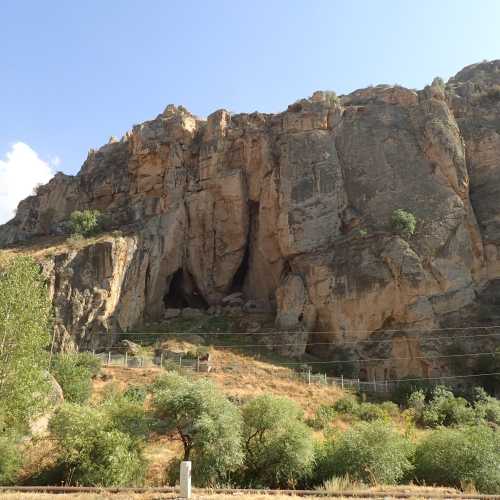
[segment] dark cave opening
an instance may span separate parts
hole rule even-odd
[[[245,281],[246,277],[249,267],[250,245],[248,241],[247,242],[243,258],[239,267],[235,274],[230,288],[231,292],[230,293],[238,292],[242,291]]]
[[[242,260],[233,278],[229,293],[233,293],[242,291],[245,284],[246,277],[249,270],[250,260],[250,251],[252,235],[256,233],[256,226],[258,221],[259,203],[254,201],[249,201],[249,223],[245,249]]]
[[[208,305],[193,280],[189,273],[184,272],[183,269],[178,269],[173,275],[170,280],[170,283],[163,299],[165,308],[171,308],[180,309],[188,307],[200,309],[206,309]]]

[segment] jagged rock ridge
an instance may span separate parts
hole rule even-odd
[[[423,354],[442,352],[442,346],[415,339],[407,332],[460,324],[466,317],[477,322],[482,296],[492,297],[500,275],[500,207],[500,60],[468,66],[445,84],[437,80],[420,92],[386,84],[360,90],[339,98],[328,92],[316,92],[311,98],[298,101],[281,114],[231,114],[221,109],[202,121],[182,107],[169,106],[157,118],[134,127],[119,141],[114,140],[96,151],[91,150],[78,176],[57,175],[34,195],[20,203],[15,219],[0,228],[0,245],[11,245],[35,236],[61,233],[72,210],[96,207],[108,216],[111,228],[124,228],[125,236],[50,257],[43,262],[51,279],[59,331],[81,346],[95,344],[94,333],[128,330],[142,322],[162,318],[166,307],[217,305],[226,294],[242,290],[246,298],[276,311],[276,322],[282,329],[310,331],[309,340],[328,340],[337,346],[345,339],[365,339],[382,330],[398,330],[375,354],[411,358],[409,362],[374,366],[372,376],[442,373],[442,362],[420,359]],[[416,234],[407,241],[393,234],[389,223],[392,212],[399,207],[413,212],[419,221]],[[374,348],[358,348],[357,355],[374,355]]]

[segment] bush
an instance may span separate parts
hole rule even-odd
[[[92,391],[92,385],[91,381],[92,375],[92,368],[88,366],[88,356],[83,356],[80,354],[62,354],[54,357],[51,369],[51,372],[62,388],[64,397],[66,401],[76,403],[84,403],[89,399]]]
[[[306,477],[311,472],[314,456],[314,450],[311,432],[303,421],[302,411],[296,403],[286,398],[269,395],[262,395],[252,400],[243,407],[243,440],[245,444],[245,455],[242,476],[242,480],[245,486],[278,488],[283,487],[295,487],[298,481]]]
[[[96,377],[101,373],[102,365],[102,361],[96,356],[89,352],[82,352],[75,355],[76,357],[75,362],[77,366],[85,367],[90,373],[92,378]]]
[[[481,388],[476,388],[475,395],[475,401],[474,408],[478,419],[493,423],[500,426],[500,402],[498,399],[491,397]]]
[[[382,408],[378,405],[371,403],[363,403],[359,405],[356,413],[359,418],[364,421],[373,421],[383,419],[386,417],[386,414]]]
[[[460,397],[456,397],[450,390],[443,386],[436,386],[433,391],[431,400],[423,409],[420,416],[420,420],[422,424],[431,427],[472,424],[477,420],[475,410],[469,406],[466,400]]]
[[[142,386],[129,386],[123,394],[123,397],[128,400],[138,403],[144,403],[146,398],[147,394],[146,388]]]
[[[332,477],[348,476],[352,479],[367,483],[395,484],[401,481],[412,469],[412,461],[413,447],[409,441],[394,430],[392,426],[380,421],[370,423],[362,422],[341,434],[335,434],[326,441],[318,457],[318,483],[322,483]]]
[[[59,465],[62,469],[65,483],[69,484],[107,486],[125,486],[141,484],[147,467],[142,455],[142,448],[128,435],[113,428],[113,422],[102,410],[65,403],[51,419],[49,427],[51,432],[57,443],[59,450]]]
[[[417,479],[426,483],[447,486],[460,487],[465,484],[471,484],[481,492],[493,494],[500,493],[500,434],[485,426],[481,425],[472,427],[435,430],[418,445],[415,457],[415,475]]]
[[[231,402],[207,380],[192,381],[171,372],[157,380],[153,387],[153,404],[156,416],[162,422],[165,432],[178,436],[183,444],[183,460],[191,460],[193,464],[193,479],[195,484],[200,486],[226,483],[242,463],[243,455],[241,445],[241,416],[236,406]],[[175,472],[176,462],[174,461],[170,470]],[[170,474],[170,481],[176,478],[176,474]]]
[[[103,403],[101,407],[110,421],[113,428],[123,433],[128,435],[135,440],[143,440],[148,436],[151,429],[152,423],[151,418],[148,417],[144,408],[144,400],[138,401],[126,396],[126,392],[124,393],[115,392],[108,397]]]
[[[315,429],[318,430],[324,429],[326,427],[333,421],[337,414],[337,413],[332,405],[320,405],[317,409],[313,418],[308,421],[309,425]]]
[[[380,404],[380,407],[382,410],[387,416],[394,417],[398,416],[400,414],[400,410],[398,405],[391,401],[385,401]]]
[[[0,432],[0,485],[8,485],[13,484],[19,471],[21,464],[21,456],[16,438],[13,434]]]
[[[391,220],[391,224],[393,231],[402,236],[406,238],[410,237],[415,233],[417,220],[414,215],[410,212],[401,209],[397,209],[392,213]]]
[[[338,400],[334,403],[333,408],[338,413],[354,415],[357,414],[359,403],[354,397],[350,396],[346,396]]]
[[[103,222],[103,217],[100,211],[87,209],[83,211],[75,211],[70,214],[70,226],[72,234],[87,237],[94,235],[101,230]]]

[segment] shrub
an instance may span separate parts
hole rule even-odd
[[[286,398],[269,395],[262,395],[252,400],[243,407],[243,438],[245,450],[242,479],[245,486],[258,487],[294,487],[299,480],[307,476],[312,469],[314,450],[311,432],[302,419],[302,411],[296,403]]]
[[[51,419],[49,427],[59,449],[59,465],[63,471],[64,481],[68,484],[107,486],[121,486],[136,485],[142,482],[146,469],[146,465],[142,455],[142,448],[130,436],[113,428],[112,420],[100,409],[79,406],[74,404],[65,403]]]
[[[124,394],[116,394],[104,401],[102,408],[106,415],[109,419],[113,428],[123,433],[128,435],[135,440],[141,440],[146,438],[150,431],[152,422],[145,412],[143,400],[139,401],[131,399]]]
[[[70,214],[70,227],[73,235],[79,235],[87,237],[91,236],[99,232],[101,229],[103,221],[103,217],[100,211],[87,209],[83,211],[75,211]]]
[[[350,396],[346,396],[336,401],[333,406],[333,409],[339,413],[346,414],[355,415],[357,412],[359,404],[355,397]]]
[[[415,475],[418,480],[431,484],[459,487],[467,483],[471,484],[480,491],[486,493],[500,493],[500,434],[485,426],[481,425],[472,427],[435,430],[422,441],[417,447],[415,458]]]
[[[443,386],[436,386],[432,393],[432,399],[423,409],[420,419],[423,424],[430,427],[435,427],[441,425],[445,426],[471,424],[476,421],[476,415],[474,409],[469,406],[466,400],[460,397],[455,397],[452,391]]]
[[[98,376],[100,374],[102,367],[102,361],[96,356],[89,352],[80,352],[76,356],[75,362],[77,366],[84,367],[88,370],[93,378]]]
[[[385,401],[380,404],[380,407],[385,414],[389,416],[394,417],[398,416],[400,414],[400,410],[398,405],[391,401]]]
[[[375,404],[371,403],[363,403],[359,405],[356,413],[359,418],[364,421],[373,421],[386,418],[386,414],[383,409],[379,406]]]
[[[363,422],[356,425],[342,434],[335,434],[326,441],[318,457],[318,482],[321,483],[330,478],[348,475],[352,479],[367,483],[373,483],[394,484],[400,482],[412,469],[412,461],[413,447],[409,440],[397,433],[390,425],[380,421],[368,423]]]
[[[227,482],[233,472],[241,465],[243,457],[241,446],[241,416],[236,406],[232,403],[207,380],[192,381],[171,372],[157,380],[153,388],[153,404],[156,416],[164,426],[164,431],[177,436],[183,444],[183,459],[193,461],[193,479],[196,485],[207,485]],[[171,481],[176,476],[170,475]]]
[[[312,419],[310,419],[308,423],[315,429],[318,430],[324,429],[329,424],[333,421],[337,413],[332,405],[320,405],[317,409]]]
[[[391,220],[391,224],[393,231],[402,236],[406,238],[410,237],[415,233],[416,225],[417,221],[414,215],[410,212],[401,209],[397,209],[392,213]]]
[[[500,401],[497,399],[489,396],[483,388],[480,387],[475,389],[475,398],[474,408],[478,419],[484,420],[495,424],[500,425]]]
[[[92,389],[92,385],[91,381],[92,373],[91,369],[87,365],[87,357],[82,358],[80,354],[62,354],[54,357],[51,369],[52,373],[61,387],[66,401],[76,403],[85,403],[90,397]]]
[[[14,482],[21,465],[21,457],[16,437],[13,434],[9,433],[0,432],[0,485],[8,485]]]
[[[146,388],[142,386],[129,386],[123,394],[123,397],[128,400],[139,403],[144,403],[146,398],[147,394]]]
[[[48,359],[46,349],[50,343],[50,333],[51,303],[40,265],[30,257],[20,256],[8,260],[0,269],[0,410],[8,427],[25,428],[31,419],[44,411],[47,405],[50,388],[46,374]]]

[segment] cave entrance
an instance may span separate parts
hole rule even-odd
[[[179,269],[169,278],[170,282],[167,286],[167,291],[162,299],[166,308],[171,308],[180,309],[188,307],[200,309],[206,309],[208,305],[203,296],[197,287],[191,275],[183,271],[183,269]]]
[[[246,244],[244,254],[241,262],[233,278],[229,293],[242,292],[249,269],[250,263],[250,250],[252,235],[256,233],[256,229],[258,221],[259,207],[259,203],[254,201],[249,201],[249,219],[248,232],[246,240]]]

